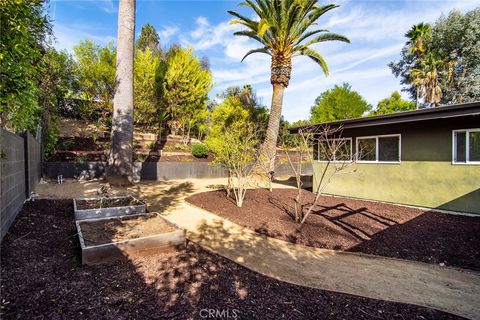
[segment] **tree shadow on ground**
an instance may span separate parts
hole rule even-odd
[[[432,211],[428,211],[404,223],[392,225],[387,228],[372,235],[367,239],[348,249],[348,251],[357,252],[408,259],[430,263],[443,263],[448,266],[456,266],[480,271],[480,219],[476,217],[456,216]]]
[[[384,256],[438,264],[443,262],[447,265],[475,269],[479,269],[480,257],[480,219],[476,217],[453,215],[382,203],[327,196],[322,196],[312,213],[303,225],[293,222],[295,189],[274,189],[272,193],[267,190],[249,190],[242,208],[238,208],[229,201],[218,191],[192,195],[187,200],[195,205],[252,230],[262,235],[288,241],[288,242],[320,248],[368,253]],[[307,207],[311,200],[305,197]]]
[[[72,319],[76,318],[89,319],[199,319],[209,310],[232,314],[237,309],[239,319],[277,319],[286,316],[293,319],[311,319],[321,317],[366,319],[377,318],[392,319],[400,315],[404,318],[414,318],[420,315],[426,319],[455,319],[456,317],[431,309],[371,299],[291,285],[253,272],[191,243],[184,252],[155,254],[150,256],[114,262],[109,264],[89,266],[80,264],[80,250],[73,219],[72,200],[39,200],[27,204],[2,243],[1,258],[2,296],[1,319]],[[210,244],[217,247],[228,246],[239,251],[265,250],[253,238],[245,242],[238,237],[249,237],[248,233],[236,234],[220,223],[200,226],[197,241],[210,240]],[[248,255],[241,254],[233,260],[249,259]],[[295,262],[292,256],[288,261]]]
[[[153,185],[145,187],[144,185],[136,185],[128,190],[139,196],[144,201],[149,204],[148,209],[151,212],[157,212],[161,213],[172,210],[176,206],[177,206],[184,197],[190,194],[194,191],[194,185],[190,181],[179,183],[181,184],[170,183],[171,186],[167,189],[156,188],[154,183]]]

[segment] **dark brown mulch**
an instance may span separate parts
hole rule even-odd
[[[458,317],[432,309],[295,286],[260,275],[190,243],[184,253],[159,254],[129,261],[95,266],[82,266],[79,259],[79,246],[74,225],[72,201],[37,200],[27,203],[1,245],[1,266],[2,290],[0,318],[5,319],[198,319],[206,315],[204,309],[214,309],[239,319],[457,319]]]
[[[105,137],[100,137],[94,140],[92,137],[60,137],[58,142],[57,149],[65,151],[103,151],[105,148],[105,143],[109,142],[110,140],[109,136]]]
[[[365,253],[432,263],[444,263],[449,266],[454,266],[480,270],[480,217],[471,217],[446,214],[380,203],[335,197],[323,196],[301,228],[289,215],[294,212],[294,199],[297,191],[293,189],[274,189],[271,193],[266,189],[248,190],[242,209],[235,206],[233,199],[226,198],[224,191],[214,191],[197,194],[186,199],[191,203],[265,235],[292,242],[316,247]],[[312,203],[315,194],[304,190],[304,203]]]
[[[90,209],[106,208],[115,207],[129,206],[142,205],[143,203],[133,197],[130,196],[122,198],[107,198],[105,197],[100,199],[90,200],[76,200],[77,209],[81,210]]]

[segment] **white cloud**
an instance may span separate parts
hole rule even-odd
[[[117,4],[112,0],[103,0],[99,1],[94,1],[97,3],[101,6],[101,9],[105,12],[110,14],[117,13]]]
[[[320,21],[319,27],[324,28],[331,28],[331,31],[340,33],[346,35],[354,43],[382,41],[394,41],[403,40],[404,34],[412,25],[423,21],[431,23],[435,21],[442,13],[446,14],[455,8],[462,11],[474,8],[478,6],[478,1],[415,1],[402,4],[397,3],[388,5],[369,5],[375,2],[366,2],[368,5],[353,2],[325,14],[330,16],[325,25]]]
[[[164,44],[169,43],[170,39],[180,31],[180,30],[178,27],[174,26],[166,26],[162,28],[158,33],[159,34],[161,43]]]
[[[54,33],[56,40],[54,44],[55,48],[60,49],[60,50],[65,49],[71,52],[73,50],[73,46],[77,45],[81,40],[87,39],[92,40],[97,43],[104,45],[111,41],[115,41],[117,39],[113,36],[108,35],[106,36],[100,36],[92,33],[87,30],[83,30],[78,27],[80,26],[72,27],[57,23],[54,23]]]
[[[364,50],[360,50],[363,52],[347,52],[346,57],[342,57],[344,62],[348,62],[348,64],[335,70],[333,73],[337,73],[346,71],[352,69],[357,66],[369,61],[376,59],[378,60],[379,58],[392,56],[394,54],[398,54],[403,46],[403,43],[402,43],[382,48],[377,48]],[[338,60],[341,55],[336,55],[338,56],[333,56],[333,61],[338,62]],[[360,53],[356,57],[354,53]]]
[[[210,49],[215,46],[224,44],[233,37],[233,32],[237,31],[239,26],[231,25],[227,22],[223,22],[215,26],[211,26],[206,17],[198,17],[196,20],[196,28],[187,36],[181,37],[181,43],[185,45],[189,45],[193,46],[197,51],[206,50]]]

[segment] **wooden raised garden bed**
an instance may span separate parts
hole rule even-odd
[[[134,214],[145,213],[146,211],[146,207],[145,203],[131,196],[118,196],[114,197],[89,198],[79,199],[74,199],[74,210],[75,220],[81,220],[105,218]]]
[[[140,214],[116,217],[112,218],[92,219],[80,221],[76,221],[76,225],[80,241],[82,258],[82,264],[97,264],[117,260],[121,260],[185,248],[186,242],[186,232],[182,229],[158,215],[158,213],[145,213]]]

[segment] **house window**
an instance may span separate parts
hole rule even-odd
[[[480,129],[469,129],[465,130],[453,130],[453,163],[467,163],[480,164]]]
[[[330,161],[339,162],[352,161],[352,138],[339,138],[337,139],[321,140],[318,144],[318,161]]]
[[[400,162],[401,156],[401,149],[400,145],[401,137],[400,135],[383,135],[381,136],[360,137],[356,139],[357,161],[360,162]]]

